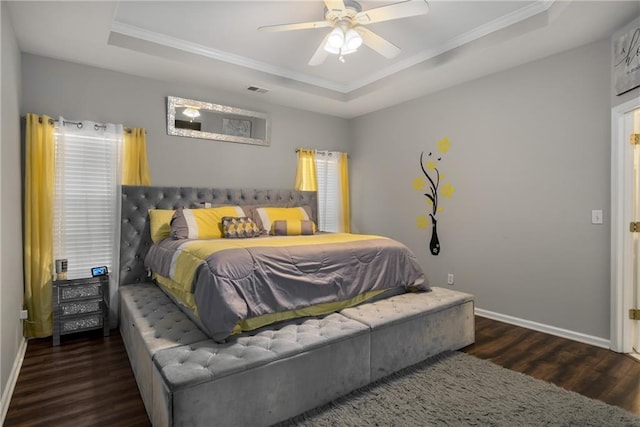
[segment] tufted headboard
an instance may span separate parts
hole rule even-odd
[[[214,188],[127,186],[126,186],[122,186],[122,203],[119,275],[119,285],[142,282],[148,279],[147,271],[144,266],[144,259],[151,244],[148,209],[168,209],[200,207],[200,203],[243,205],[277,206],[282,207],[310,206],[312,210],[312,218],[315,222],[317,218],[317,197],[316,192],[289,190],[232,189]]]

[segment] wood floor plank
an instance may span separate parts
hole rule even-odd
[[[143,427],[150,426],[119,332],[113,330],[110,337],[102,337],[98,330],[92,333],[62,337],[62,346],[52,347],[52,338],[30,340],[5,421],[5,426],[108,426]],[[640,361],[618,353],[481,317],[476,317],[476,342],[461,351],[497,364],[622,408],[640,414]]]

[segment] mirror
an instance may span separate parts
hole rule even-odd
[[[270,146],[270,119],[268,114],[205,102],[170,96],[167,99],[167,134],[172,135],[266,146]]]

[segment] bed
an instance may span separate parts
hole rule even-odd
[[[120,329],[146,409],[154,425],[204,425],[214,417],[222,425],[268,425],[292,417],[381,377],[444,350],[460,348],[473,342],[473,300],[471,295],[428,286],[413,254],[402,244],[379,236],[357,236],[325,234],[260,237],[249,239],[203,239],[196,233],[186,239],[165,239],[153,244],[149,210],[188,210],[205,206],[244,206],[248,211],[257,207],[292,208],[305,207],[310,222],[316,219],[316,193],[287,190],[211,189],[177,187],[123,187],[122,200],[120,279]],[[186,255],[197,267],[187,274],[177,273],[177,257]],[[260,273],[273,279],[274,284],[264,293]],[[213,270],[214,258],[221,266],[222,270]],[[314,293],[303,287],[323,288]],[[246,265],[237,262],[238,257],[247,259]],[[232,290],[230,299],[220,296]],[[274,383],[280,392],[273,394]],[[335,268],[346,258],[349,262]],[[153,269],[153,278],[145,262]],[[310,275],[311,283],[302,280]]]
[[[168,237],[151,246],[145,261],[155,280],[207,334],[217,341],[223,341],[233,334],[257,329],[268,324],[299,317],[326,314],[374,299],[414,290],[429,291],[424,275],[413,254],[405,246],[394,240],[374,235],[357,235],[346,233],[316,233],[305,235],[284,235],[280,236],[258,235],[250,238],[179,239]]]

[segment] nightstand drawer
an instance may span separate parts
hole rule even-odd
[[[90,314],[96,312],[102,313],[102,300],[81,300],[77,301],[62,303],[60,305],[60,317],[85,314]]]
[[[102,297],[102,287],[100,283],[93,283],[89,284],[85,284],[60,287],[60,302],[77,299],[84,298],[91,298]]]
[[[60,334],[76,332],[83,330],[95,329],[103,327],[103,321],[104,321],[102,313],[98,313],[89,316],[77,317],[70,319],[60,319]]]

